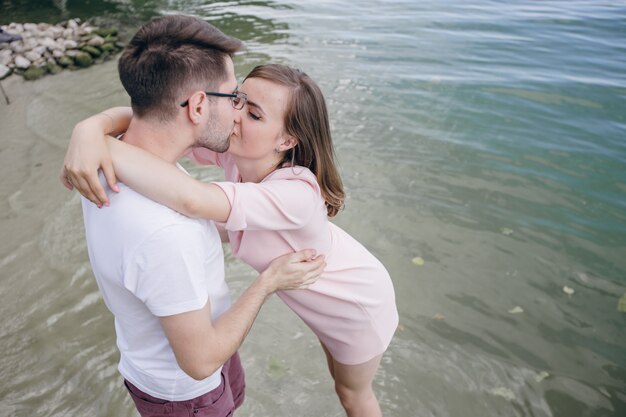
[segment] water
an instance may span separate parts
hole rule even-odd
[[[401,323],[374,386],[388,416],[626,416],[626,315],[617,311],[618,300],[626,291],[626,71],[626,3],[619,1],[345,1],[291,2],[107,1],[80,3],[22,1],[3,3],[2,22],[97,16],[117,23],[128,33],[154,14],[181,12],[199,15],[245,41],[249,51],[236,58],[238,76],[244,76],[254,65],[271,61],[299,66],[320,82],[329,103],[336,146],[348,193],[347,208],[335,221],[360,240],[389,268],[396,287]],[[0,109],[2,174],[0,269],[1,325],[0,416],[132,415],[135,410],[120,385],[111,318],[98,296],[87,261],[77,198],[61,189],[56,178],[72,124],[89,114],[127,101],[111,62],[84,71],[68,72],[32,83],[2,81],[13,103]],[[248,375],[248,399],[240,414],[251,416],[341,416],[316,339],[279,301],[272,299],[263,309],[241,352]],[[242,290],[254,273],[228,255],[228,275],[235,294]],[[219,178],[218,171],[193,169],[193,174],[208,180]],[[509,313],[518,305],[524,313]],[[421,256],[424,266],[411,262]],[[575,291],[567,296],[564,285]]]

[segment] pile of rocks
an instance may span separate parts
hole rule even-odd
[[[13,23],[1,27],[4,34],[9,34],[21,39],[4,42],[0,39],[0,80],[13,73],[22,75],[25,79],[30,80],[36,79],[48,73],[55,74],[66,68],[78,68],[87,67],[96,62],[100,62],[119,52],[125,46],[118,41],[117,28],[102,28],[90,26],[87,22],[83,23],[78,19],[72,19],[56,25],[44,23]]]

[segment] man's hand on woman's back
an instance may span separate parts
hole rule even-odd
[[[281,256],[273,260],[268,267],[259,278],[265,281],[270,288],[270,291],[303,289],[308,287],[316,281],[326,266],[325,259],[323,255],[316,256],[315,250],[308,249]]]

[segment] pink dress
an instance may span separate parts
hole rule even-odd
[[[309,326],[338,362],[349,365],[364,363],[386,350],[398,325],[398,318],[392,281],[384,266],[363,246],[340,228],[328,220],[326,209],[315,175],[309,169],[297,166],[278,169],[258,183],[241,183],[238,170],[229,154],[219,154],[202,148],[194,150],[192,158],[201,164],[214,164],[224,168],[227,181],[215,183],[226,193],[231,205],[231,213],[225,225],[234,255],[261,273],[274,258],[298,250],[311,248],[326,256],[327,266],[320,279],[307,289],[278,292],[278,296]]]

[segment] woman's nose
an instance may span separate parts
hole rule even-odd
[[[240,110],[235,109],[234,114],[234,119],[235,123],[239,124],[241,121],[241,120],[243,109],[238,109]]]

